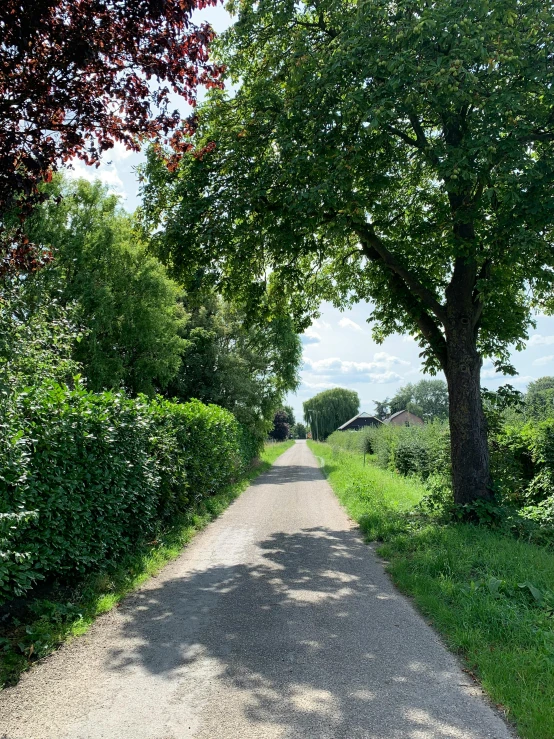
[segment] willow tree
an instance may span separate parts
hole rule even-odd
[[[342,388],[332,388],[319,393],[303,403],[304,419],[310,427],[312,438],[318,440],[325,439],[341,425],[359,413],[360,403],[358,393],[354,391]]]
[[[152,226],[163,226],[158,236],[160,247],[175,264],[200,264],[210,268],[226,289],[255,295],[270,272],[282,295],[300,290],[344,305],[354,300],[371,300],[378,340],[396,331],[416,334],[427,369],[445,371],[449,394],[454,494],[460,504],[491,496],[486,430],[480,394],[482,356],[493,357],[497,368],[510,373],[509,348],[522,348],[532,316],[533,302],[544,299],[551,287],[554,252],[552,247],[554,144],[554,15],[551,2],[536,0],[438,0],[434,2],[351,0],[246,0],[235,5],[238,20],[221,41],[218,60],[226,64],[231,93],[215,92],[200,113],[194,151],[174,174],[151,156],[145,193]]]

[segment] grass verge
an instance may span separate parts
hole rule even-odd
[[[244,478],[201,503],[177,521],[154,542],[149,543],[109,569],[92,574],[72,587],[57,585],[49,592],[48,597],[30,599],[20,604],[15,613],[7,611],[0,625],[0,688],[15,684],[23,672],[39,659],[48,655],[68,639],[85,633],[97,617],[115,607],[125,596],[163,568],[170,561],[178,556],[194,535],[225,510],[232,501],[247,487],[251,480],[269,469],[275,460],[295,442],[287,441],[266,445],[258,463],[252,467]]]
[[[418,607],[440,633],[451,650],[462,656],[470,673],[478,679],[494,703],[500,707],[524,739],[553,739],[554,731],[554,552],[483,527],[466,524],[441,524],[413,510],[425,492],[421,483],[378,468],[371,461],[365,468],[360,454],[345,452],[336,453],[326,444],[309,442],[310,447],[323,463],[328,479],[337,496],[368,538],[382,542],[378,551],[389,563],[387,568],[399,589],[413,598]]]

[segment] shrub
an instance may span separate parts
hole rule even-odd
[[[131,400],[120,392],[90,393],[79,385],[73,390],[56,384],[30,389],[5,401],[0,436],[0,512],[8,535],[0,529],[0,601],[27,591],[36,579],[60,576],[67,579],[116,560],[138,543],[156,535],[159,529],[199,500],[211,495],[240,474],[257,451],[257,443],[238,423],[232,414],[217,406],[207,406],[197,401],[180,405],[159,398],[149,402],[144,396]]]
[[[425,480],[431,475],[442,475],[449,476],[450,472],[449,431],[448,424],[440,420],[420,426],[401,426],[385,425],[374,428],[366,429],[364,443],[366,451],[372,451],[376,456],[377,463],[380,467],[398,472],[403,475],[415,474]]]
[[[334,450],[344,450],[353,452],[370,454],[373,453],[373,443],[372,441],[374,429],[370,427],[366,427],[357,431],[336,431],[328,437],[327,441]]]

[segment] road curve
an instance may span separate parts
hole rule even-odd
[[[305,739],[508,739],[512,734],[408,601],[396,592],[370,548],[366,546],[334,496],[305,442],[297,442],[217,520],[198,536],[182,555],[112,612],[100,618],[84,637],[74,640],[25,675],[19,685],[0,693],[0,738],[9,739],[279,739],[298,737]]]

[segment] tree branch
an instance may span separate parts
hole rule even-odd
[[[419,149],[421,148],[417,140],[412,138],[408,135],[399,129],[398,129],[393,126],[388,125],[387,130],[391,133],[400,138],[406,143],[414,147]]]
[[[439,302],[433,292],[424,286],[412,272],[403,266],[387,248],[369,224],[354,224],[353,229],[360,239],[363,245],[371,247],[378,256],[378,257],[391,272],[398,275],[409,290],[422,301],[423,305],[437,317],[441,323],[445,324],[447,319],[445,309]]]
[[[447,357],[446,341],[438,325],[425,309],[418,298],[414,295],[400,276],[389,268],[386,272],[390,291],[406,312],[413,319],[435,355],[444,371],[446,371]],[[362,252],[369,260],[383,264],[383,260],[379,254],[373,247],[362,240]]]

